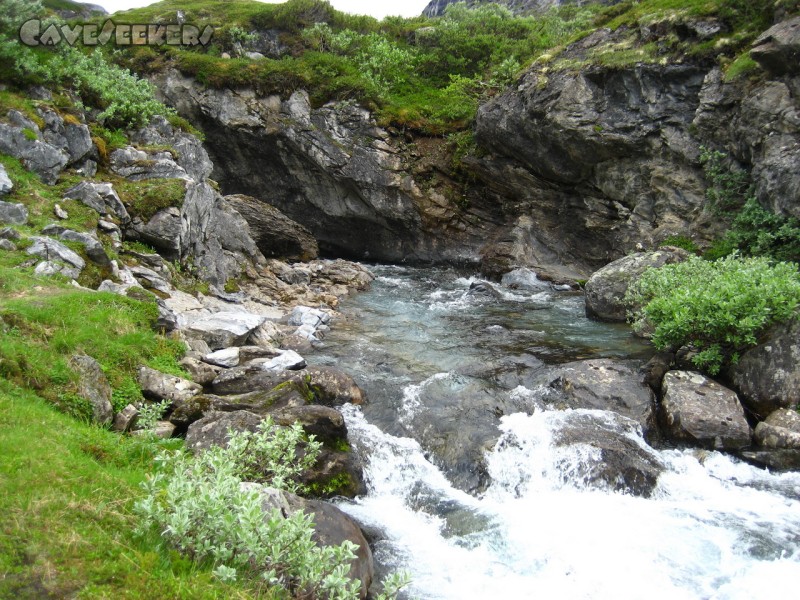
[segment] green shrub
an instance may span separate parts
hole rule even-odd
[[[312,539],[312,517],[300,510],[285,518],[276,507],[269,516],[263,513],[261,493],[241,484],[257,465],[263,481],[278,487],[291,479],[286,473],[302,471],[308,459],[315,459],[317,452],[308,444],[299,460],[297,450],[304,437],[300,426],[287,429],[275,428],[268,419],[255,434],[230,433],[229,448],[215,447],[195,457],[179,452],[161,454],[158,459],[162,470],[143,485],[147,495],[135,507],[142,519],[140,530],[144,533],[159,531],[166,542],[199,563],[211,563],[218,577],[232,581],[240,573],[255,574],[273,585],[279,585],[292,592],[303,592],[304,597],[337,598],[357,598],[360,582],[348,579],[349,563],[355,556],[355,545],[349,542],[333,547],[318,547]]]
[[[733,255],[713,262],[692,256],[685,262],[648,270],[629,290],[626,300],[631,306],[642,306],[630,315],[634,328],[640,331],[653,329],[652,340],[658,349],[675,349],[688,345],[699,351],[693,358],[694,365],[714,375],[727,363],[735,363],[741,351],[756,344],[759,336],[771,325],[789,319],[800,302],[800,278],[797,265],[790,263],[773,264],[766,258],[743,258]]]
[[[699,249],[692,239],[684,235],[674,235],[666,238],[661,242],[660,246],[672,246],[684,249],[693,254],[697,253]]]
[[[172,111],[155,99],[153,85],[127,70],[110,63],[99,49],[87,55],[74,48],[62,45],[59,52],[49,61],[47,68],[51,81],[76,87],[84,103],[103,109],[98,116],[108,127],[135,127],[147,124],[154,115],[169,115]]]
[[[782,217],[762,207],[755,198],[750,198],[736,215],[722,243],[718,248],[728,248],[732,251],[737,249],[745,255],[758,256],[765,256],[778,260],[800,262],[800,221],[792,217]]]
[[[721,214],[738,209],[744,204],[751,188],[749,173],[734,163],[727,154],[701,146],[700,162],[703,166],[704,172],[709,185],[706,190],[706,199],[710,208],[717,213]]]

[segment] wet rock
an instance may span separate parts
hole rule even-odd
[[[69,361],[69,365],[78,375],[78,394],[92,405],[94,422],[100,425],[107,425],[112,423],[114,416],[111,402],[112,394],[112,389],[99,363],[92,357],[85,355],[73,355]]]
[[[757,346],[743,353],[738,363],[731,368],[731,378],[734,385],[739,391],[743,402],[749,410],[763,418],[782,408],[791,408],[800,402],[800,318],[796,318],[788,322],[775,326],[764,336],[764,341]]]
[[[350,375],[334,368],[321,366],[310,366],[294,376],[294,381],[301,381],[308,384],[312,393],[315,403],[331,407],[339,406],[349,403],[359,405],[365,402],[367,396]]]
[[[203,339],[213,351],[244,344],[250,335],[265,322],[265,318],[251,313],[241,312],[221,312],[194,321],[187,327],[187,334]]]
[[[617,361],[609,359],[598,359],[563,364],[536,376],[535,381],[547,389],[543,399],[548,406],[560,409],[595,409],[614,412],[631,419],[640,425],[646,436],[655,430],[656,410],[655,397],[651,389],[644,383],[635,361]]]
[[[638,437],[639,424],[616,413],[578,410],[565,413],[562,425],[552,434],[555,448],[574,448],[578,450],[588,446],[591,450],[587,453],[580,453],[580,459],[575,462],[565,459],[571,466],[562,471],[568,483],[578,481],[591,487],[598,487],[645,497],[651,496],[664,467],[657,454]]]
[[[527,268],[519,268],[503,275],[501,281],[502,284],[513,289],[534,290],[546,290],[550,287],[547,282],[540,279],[535,271]]]
[[[361,530],[354,520],[333,505],[323,501],[304,499],[284,491],[257,485],[263,499],[262,507],[266,515],[272,515],[274,509],[287,517],[297,511],[302,511],[309,515],[313,515],[314,529],[314,540],[320,547],[341,545],[345,541],[349,541],[358,546],[356,557],[351,564],[349,577],[354,580],[361,581],[360,598],[365,599],[374,575],[374,568],[372,554],[368,543]]]
[[[139,410],[135,405],[129,404],[121,411],[114,416],[113,425],[113,430],[122,433],[128,432],[134,428],[139,415]]]
[[[212,388],[215,394],[223,395],[240,394],[270,390],[287,379],[286,374],[272,371],[265,371],[259,368],[243,367],[238,367],[225,370],[219,374],[212,384]]]
[[[755,430],[755,440],[761,447],[776,449],[800,449],[800,414],[793,410],[781,409],[771,414],[765,421],[758,424]]]
[[[649,386],[656,394],[660,394],[664,377],[671,368],[675,361],[675,354],[667,352],[659,352],[650,359],[640,370],[643,377],[643,382]]]
[[[232,205],[237,212],[242,215],[249,225],[251,233],[259,249],[265,257],[274,257],[305,261],[316,259],[318,252],[318,248],[316,240],[306,228],[287,217],[277,209],[270,205],[253,197],[242,195],[225,196],[225,201]]]
[[[197,453],[216,446],[226,447],[230,439],[229,431],[241,432],[246,431],[254,432],[258,430],[263,417],[247,411],[238,411],[229,413],[213,412],[191,424],[186,435],[186,448],[192,452]]]
[[[202,393],[202,386],[190,381],[175,376],[162,373],[148,367],[140,367],[137,376],[137,380],[142,392],[146,397],[158,400],[168,400],[174,402],[182,401]]]
[[[28,210],[22,203],[11,203],[3,201],[0,201],[0,224],[23,225],[27,223],[28,217]]]
[[[738,450],[751,444],[751,432],[737,395],[732,391],[696,372],[672,371],[665,376],[663,384],[662,419],[665,432],[674,440],[695,444],[712,449],[723,450]]]
[[[625,322],[627,317],[627,311],[631,308],[625,304],[624,299],[630,285],[640,277],[648,268],[658,268],[667,264],[671,264],[685,260],[690,255],[685,250],[663,248],[655,252],[637,253],[624,257],[611,263],[593,274],[585,285],[586,312],[587,316],[605,321],[616,322]]]
[[[800,470],[800,450],[787,449],[781,450],[750,450],[744,451],[738,454],[745,460],[759,466],[768,468],[777,471],[796,471]]]
[[[749,55],[764,68],[772,73],[779,75],[800,73],[800,15],[776,24],[759,36],[754,43]]]
[[[471,284],[467,294],[468,296],[489,298],[496,300],[502,298],[501,294],[488,282],[478,281]]]
[[[290,407],[276,410],[270,413],[278,425],[285,426],[290,426],[296,422],[300,424],[308,435],[314,435],[318,441],[332,445],[347,443],[347,429],[342,414],[333,408],[317,405],[303,405],[305,406]]]

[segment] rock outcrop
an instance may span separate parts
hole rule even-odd
[[[746,407],[756,415],[765,418],[778,409],[795,407],[800,401],[800,319],[796,318],[791,321],[775,326],[766,334],[762,343],[744,353],[737,364],[731,368],[731,379],[739,391]]]
[[[720,450],[738,450],[751,445],[751,432],[738,398],[734,392],[698,373],[682,371],[672,371],[666,374],[663,384],[662,421],[666,434],[675,440]]]
[[[614,412],[639,424],[646,436],[655,430],[656,410],[655,397],[651,389],[643,382],[643,378],[638,369],[638,363],[618,361],[607,359],[598,359],[568,363],[546,370],[537,380],[544,390],[543,400],[549,407],[561,410],[568,409],[592,409]]]
[[[267,203],[245,195],[229,195],[224,198],[247,222],[251,233],[259,249],[265,257],[274,257],[292,260],[306,261],[316,259],[319,253],[317,241],[306,228],[287,217],[277,209]]]
[[[154,81],[163,100],[204,129],[208,149],[215,165],[214,176],[227,194],[244,194],[263,200],[306,228],[318,241],[320,252],[350,258],[395,262],[440,260],[477,261],[478,249],[486,237],[486,229],[494,229],[494,217],[480,218],[471,210],[466,212],[437,192],[425,189],[413,174],[409,156],[387,131],[378,127],[368,110],[345,103],[312,107],[307,92],[297,91],[286,100],[275,96],[260,96],[252,89],[223,90],[207,89],[192,79],[170,70],[156,76]]]
[[[676,248],[662,248],[657,251],[644,253],[635,253],[617,260],[599,270],[592,275],[585,285],[585,296],[587,316],[610,322],[625,322],[627,317],[627,311],[633,307],[627,305],[624,299],[630,285],[640,277],[647,270],[651,268],[657,268],[685,260],[688,255],[687,251]]]

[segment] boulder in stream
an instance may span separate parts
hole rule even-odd
[[[663,384],[662,419],[665,433],[675,440],[695,444],[712,449],[723,450],[738,450],[751,444],[751,431],[736,393],[729,389],[697,372],[679,371],[671,371],[665,376]]]

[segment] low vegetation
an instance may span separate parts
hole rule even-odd
[[[674,350],[687,345],[697,351],[691,360],[695,365],[715,376],[723,366],[736,362],[742,351],[757,344],[759,337],[769,326],[790,319],[800,303],[800,276],[796,263],[775,263],[764,257],[745,258],[734,254],[715,261],[707,261],[693,255],[685,262],[648,270],[630,289],[626,300],[632,305],[642,307],[631,315],[635,329],[652,331],[652,340],[656,348]]]

